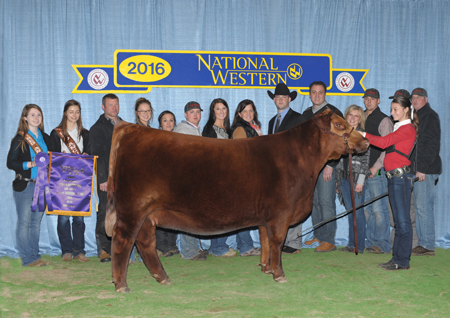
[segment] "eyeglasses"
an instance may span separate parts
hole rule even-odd
[[[143,114],[141,113],[149,114],[153,111],[149,110],[144,110],[146,111],[142,110],[144,111],[138,111],[136,112]]]

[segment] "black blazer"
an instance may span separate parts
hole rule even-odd
[[[50,135],[51,144],[49,146],[49,151],[56,152],[61,152],[61,139],[56,131],[57,130],[52,130],[52,131]],[[89,136],[89,131],[85,129],[82,130],[83,146],[83,153],[87,153],[88,154],[90,153]]]
[[[290,108],[280,125],[278,132],[281,132],[287,130],[296,126],[304,122],[304,118],[301,114],[294,111]],[[269,125],[268,134],[272,134],[275,121],[277,116],[275,116],[269,121]]]
[[[31,178],[31,169],[25,170],[23,168],[23,162],[31,161],[31,156],[29,146],[27,143],[24,151],[23,152],[20,146],[20,143],[23,139],[22,135],[18,134],[12,139],[9,152],[7,158],[7,167],[12,170],[16,171],[16,175],[19,174],[24,178]],[[16,178],[13,182],[13,190],[17,192],[21,192],[27,187],[28,181],[22,180]],[[42,132],[45,143],[49,149],[50,143],[50,137],[46,133]]]

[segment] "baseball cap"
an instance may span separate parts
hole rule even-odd
[[[196,109],[200,109],[200,111],[203,111],[200,106],[199,103],[198,103],[194,101],[191,101],[186,104],[184,109],[185,113],[189,111],[189,110]]]
[[[364,94],[363,98],[367,97],[371,97],[379,99],[380,97],[379,91],[378,90],[374,88],[369,88],[371,89],[367,89]]]
[[[421,96],[428,97],[427,91],[425,89],[421,88],[416,88],[412,91],[411,95],[416,95]]]
[[[400,89],[396,91],[394,95],[389,97],[389,99],[392,99],[396,97],[404,97],[408,99],[411,99],[411,95],[410,94],[407,90],[403,89]]]

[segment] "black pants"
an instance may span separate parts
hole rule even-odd
[[[172,230],[160,228],[156,228],[156,244],[157,250],[161,251],[164,254],[170,251],[177,249],[176,244],[177,234],[178,233]]]
[[[98,240],[98,244],[100,244],[101,249],[111,255],[111,238],[106,235],[105,228],[106,207],[107,199],[107,192],[101,191],[98,185],[97,190],[99,199],[98,206],[96,226],[96,236]]]

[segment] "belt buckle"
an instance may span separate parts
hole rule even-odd
[[[394,169],[394,176],[399,177],[403,175],[403,168],[398,168]]]

